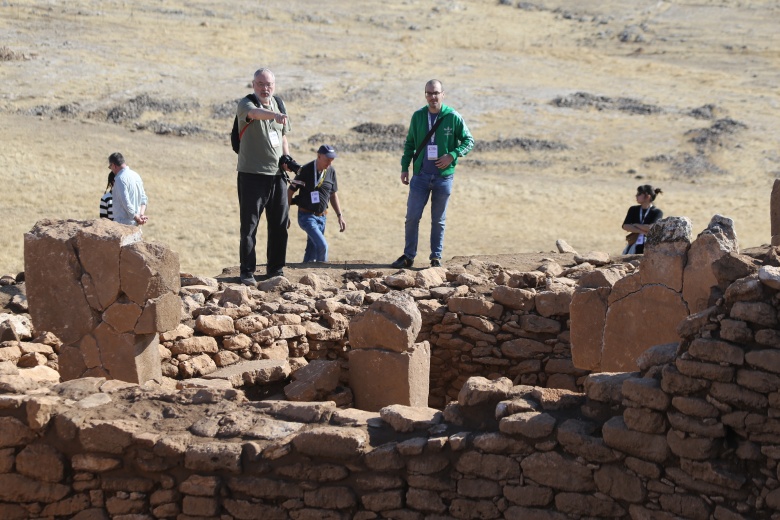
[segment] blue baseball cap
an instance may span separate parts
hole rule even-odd
[[[335,149],[335,148],[329,145],[321,145],[316,153],[324,155],[329,158],[336,158],[337,156]]]

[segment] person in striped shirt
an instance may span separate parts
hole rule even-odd
[[[106,218],[113,221],[113,197],[112,192],[114,184],[115,174],[111,171],[108,175],[107,185],[104,193],[100,201],[100,218]]]

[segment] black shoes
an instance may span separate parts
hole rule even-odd
[[[391,264],[391,267],[399,269],[404,268],[408,268],[412,267],[413,263],[413,259],[408,259],[405,255],[401,255],[396,261]]]
[[[240,283],[244,285],[251,286],[256,286],[257,282],[254,277],[252,273],[241,273],[240,276]]]
[[[440,259],[436,258],[432,259],[431,259],[430,263],[431,267],[440,267],[442,266],[441,261]]]
[[[261,277],[261,281],[266,281],[276,277],[283,277],[284,275],[283,269],[279,269],[275,270],[266,274]]]

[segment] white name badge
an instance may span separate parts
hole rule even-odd
[[[427,148],[427,157],[429,160],[433,160],[438,159],[438,149],[437,145],[428,145]]]
[[[273,147],[275,148],[280,146],[280,141],[279,136],[276,130],[271,130],[269,133],[270,142]]]
[[[318,204],[320,201],[319,192],[317,191],[312,191],[310,195],[311,195],[311,200],[312,204]]]

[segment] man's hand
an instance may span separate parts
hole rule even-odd
[[[275,122],[279,124],[283,125],[287,123],[288,116],[286,114],[279,112],[281,113],[275,113],[274,118]]]
[[[148,221],[148,217],[144,215],[136,215],[135,217],[134,215],[134,219],[139,225],[143,225]]]
[[[409,183],[409,175],[408,171],[405,171],[401,173],[401,181],[404,185],[408,185]]]
[[[450,166],[454,159],[451,154],[445,154],[438,158],[435,163],[436,167],[441,170],[445,169]]]
[[[338,216],[338,220],[339,228],[340,232],[344,232],[346,228],[346,223],[342,215]]]

